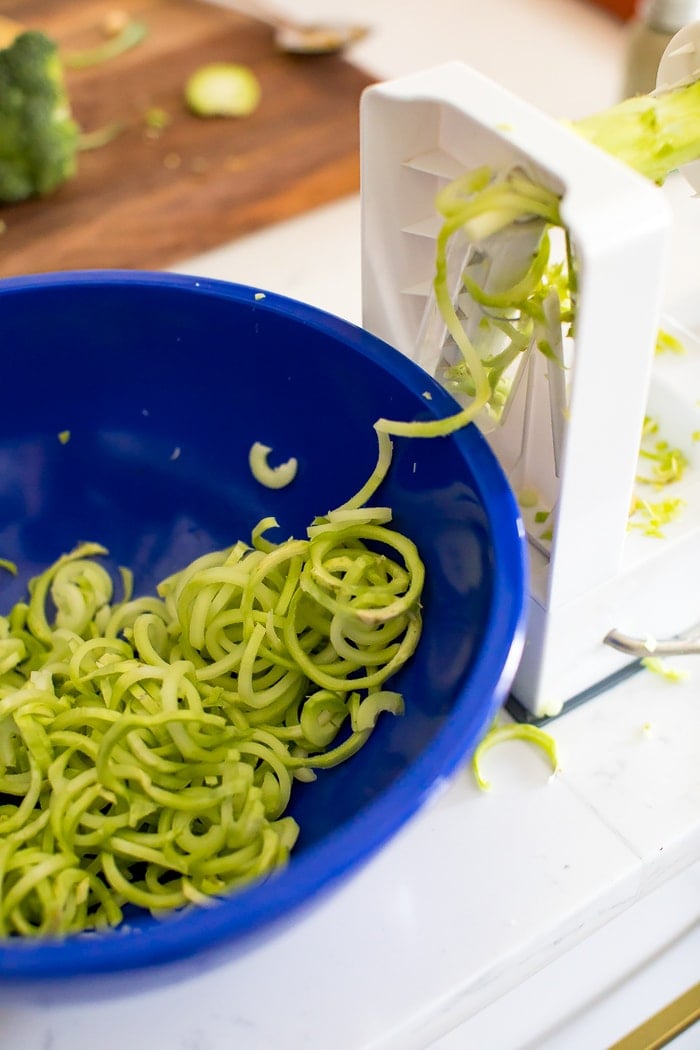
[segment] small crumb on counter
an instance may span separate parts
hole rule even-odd
[[[163,108],[159,106],[149,106],[143,114],[144,130],[144,138],[153,140],[159,139],[163,133],[173,121],[172,115]]]
[[[675,667],[663,658],[656,656],[642,657],[641,663],[644,667],[651,672],[658,675],[667,681],[675,683],[684,681],[688,676],[687,672]]]

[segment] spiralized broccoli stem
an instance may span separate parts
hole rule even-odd
[[[458,412],[438,420],[416,421],[379,420],[375,427],[381,432],[398,436],[431,437],[448,435],[474,421],[483,409],[494,401],[497,383],[506,366],[531,343],[531,335],[524,336],[522,327],[508,322],[513,309],[520,312],[524,323],[531,322],[533,310],[549,289],[549,281],[544,279],[548,252],[546,238],[534,257],[530,269],[509,289],[503,289],[495,302],[467,276],[462,280],[475,301],[504,310],[506,303],[511,312],[500,322],[509,336],[508,349],[494,359],[485,358],[480,347],[469,338],[453,301],[453,292],[449,283],[449,248],[455,236],[464,235],[474,244],[515,224],[535,219],[543,224],[544,236],[549,225],[561,226],[558,195],[539,186],[514,169],[503,176],[495,175],[489,167],[482,167],[453,180],[436,196],[436,208],[442,220],[437,238],[433,289],[437,308],[448,332],[460,352],[461,389],[470,396],[469,404]]]
[[[160,583],[157,595],[133,598],[130,574],[123,572],[123,595],[116,599],[111,576],[96,558],[107,552],[97,544],[82,544],[30,582],[28,596],[0,620],[0,936],[57,936],[118,925],[128,905],[153,912],[214,903],[219,895],[263,877],[286,863],[300,830],[287,811],[295,781],[315,780],[315,771],[341,763],[364,746],[382,712],[401,714],[404,700],[385,683],[414,652],[421,630],[420,597],[425,573],[416,545],[387,526],[388,508],[357,507],[356,498],[309,526],[307,537],[275,543],[266,535],[277,523],[266,517],[253,530],[250,540],[205,555]],[[360,494],[371,490],[386,467],[386,440],[380,439],[379,465]]]

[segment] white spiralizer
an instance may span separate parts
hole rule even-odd
[[[561,367],[533,349],[521,355],[506,412],[497,423],[478,421],[516,493],[537,493],[533,506],[523,508],[530,558],[530,589],[526,646],[512,692],[525,717],[536,720],[552,716],[639,666],[639,647],[614,648],[610,637],[638,639],[649,654],[664,640],[689,633],[700,619],[700,345],[699,335],[662,312],[673,219],[665,192],[583,139],[571,128],[547,116],[464,64],[451,63],[368,88],[361,104],[363,325],[438,377],[455,353],[432,292],[439,217],[434,206],[437,191],[454,177],[484,165],[501,172],[517,167],[561,196],[561,213],[573,243],[578,278],[575,335],[561,340]],[[687,462],[681,478],[663,490],[649,483],[641,497],[650,505],[673,499],[680,510],[658,535],[633,525],[629,512],[639,485],[642,430],[648,419]],[[496,284],[532,250],[527,231],[520,230],[473,245],[464,238],[450,252],[450,279],[455,303],[466,325],[474,323],[460,277],[468,266]],[[691,27],[670,46],[659,76],[676,81],[695,74],[698,27]],[[684,353],[656,353],[656,339],[660,328],[682,341]]]

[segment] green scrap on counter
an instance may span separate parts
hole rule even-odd
[[[495,746],[504,742],[512,740],[519,740],[534,744],[542,750],[550,762],[553,773],[557,773],[559,769],[558,747],[554,738],[551,734],[539,727],[525,723],[513,723],[501,724],[498,720],[487,732],[477,747],[472,757],[471,768],[477,784],[480,789],[486,791],[490,789],[491,783],[484,777],[482,769],[482,760],[485,753]]]
[[[687,672],[675,667],[666,660],[657,656],[650,655],[650,656],[642,658],[641,662],[644,667],[651,672],[658,675],[666,681],[676,683],[683,681],[687,678]]]

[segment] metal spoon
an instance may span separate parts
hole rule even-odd
[[[345,23],[324,23],[302,24],[286,17],[263,4],[234,0],[227,5],[240,13],[249,15],[273,28],[275,45],[278,50],[288,53],[303,55],[320,55],[336,53],[365,37],[369,31],[367,26]]]

